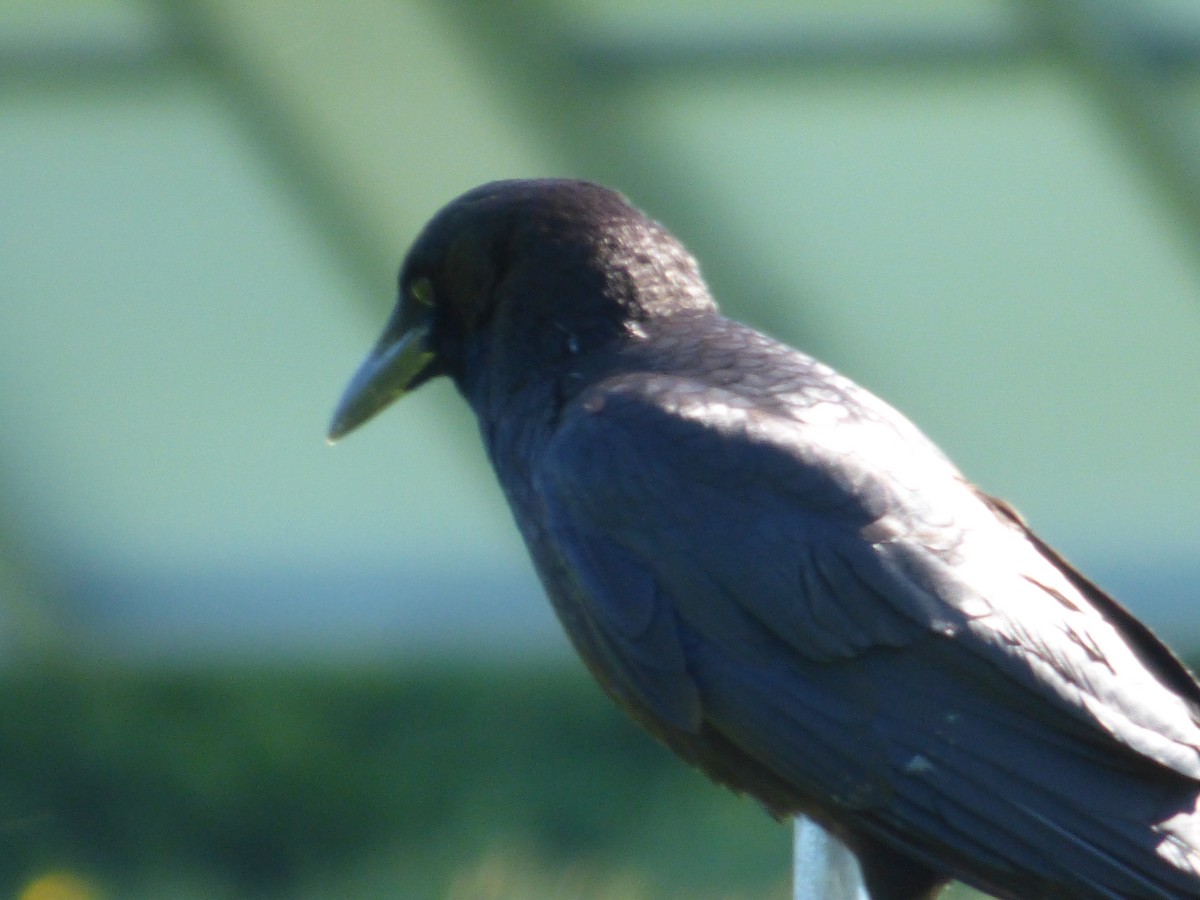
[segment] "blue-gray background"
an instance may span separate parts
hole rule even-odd
[[[827,359],[907,412],[983,487],[1008,498],[1071,557],[1184,647],[1200,638],[1195,592],[1200,584],[1200,217],[1196,216],[1200,8],[1190,3],[849,2],[555,3],[255,2],[138,3],[116,0],[10,1],[0,8],[0,500],[6,643],[19,653],[61,638],[84,651],[164,660],[200,654],[564,653],[462,407],[447,384],[422,392],[333,450],[321,441],[329,410],[393,301],[394,268],[418,226],[447,199],[485,179],[550,174],[597,178],[622,189],[693,245],[726,310]]]

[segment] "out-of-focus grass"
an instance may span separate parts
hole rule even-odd
[[[59,666],[6,673],[0,683],[0,896],[16,896],[50,873],[74,873],[96,898],[490,898],[786,898],[790,835],[749,801],[713,786],[629,724],[578,670],[274,671],[153,672]]]
[[[0,896],[30,900],[204,900],[353,898],[485,900],[782,900],[789,896],[790,829],[774,822],[752,802],[710,784],[626,721],[576,667],[540,669],[152,671],[55,665],[0,674]],[[963,900],[974,895],[962,889],[948,896]]]

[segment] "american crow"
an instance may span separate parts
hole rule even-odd
[[[1004,898],[1200,898],[1200,685],[1152,633],[1039,539],[1009,506],[977,490],[902,414],[813,358],[720,315],[693,258],[673,236],[610,189],[580,181],[544,180],[483,184],[443,208],[419,235],[400,272],[398,304],[378,342],[349,385],[330,427],[334,440],[435,375],[450,376],[476,413],[483,440],[544,585],[573,644],[604,689],[651,733],[714,779],[756,797],[776,815],[807,814],[842,838],[857,855],[874,900],[932,897],[952,878]]]

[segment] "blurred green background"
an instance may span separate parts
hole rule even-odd
[[[824,358],[906,410],[982,486],[1013,501],[1043,534],[1187,654],[1200,650],[1195,601],[1200,574],[1200,6],[1189,0],[777,0],[546,0],[542,2],[1,0],[0,5],[0,734],[0,899],[59,900],[130,897],[784,898],[789,837],[752,804],[709,786],[622,720],[575,665],[534,580],[464,408],[445,383],[424,390],[334,450],[321,440],[333,403],[391,306],[396,264],[421,223],[458,192],[495,177],[587,176],[623,190],[693,247],[726,310]]]

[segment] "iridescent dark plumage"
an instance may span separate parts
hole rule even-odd
[[[719,314],[691,256],[671,235],[609,190],[579,181],[532,181],[485,184],[438,213],[414,244],[400,275],[400,305],[346,394],[330,433],[338,437],[431,376],[449,375],[476,412],[485,444],[546,589],[575,647],[605,690],[659,739],[720,782],[754,795],[776,814],[806,813],[842,837],[857,854],[875,900],[931,897],[951,877],[1008,898],[1167,898],[1200,895],[1200,686],[1152,634],[1039,540],[1007,506],[982,494],[903,416],[829,367]]]

